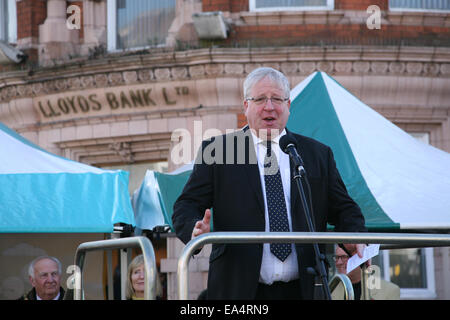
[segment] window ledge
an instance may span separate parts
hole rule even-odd
[[[240,15],[246,25],[268,25],[279,24],[283,25],[292,24],[330,24],[337,23],[345,16],[344,11],[337,11],[321,10],[319,11],[292,11],[250,12],[241,12]]]
[[[437,297],[436,293],[432,290],[428,289],[405,289],[401,288],[400,291],[400,299],[404,300],[413,299],[411,300],[422,299],[426,300],[431,299],[436,299]]]
[[[423,12],[411,11],[386,11],[386,18],[391,24],[396,25],[433,26],[446,27],[450,27],[450,13],[433,12],[429,12],[421,11]]]

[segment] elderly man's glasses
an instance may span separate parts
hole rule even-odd
[[[336,263],[339,260],[343,261],[341,262],[346,262],[349,258],[349,256],[347,255],[335,255],[334,254],[333,259]]]
[[[248,101],[252,101],[257,105],[264,105],[270,100],[273,106],[278,106],[282,105],[285,101],[289,100],[289,98],[273,97],[269,98],[264,96],[262,97],[260,97],[256,98],[252,97],[245,99]]]

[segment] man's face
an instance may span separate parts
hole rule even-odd
[[[354,283],[360,281],[360,277],[361,269],[358,267],[353,270],[349,273],[347,274],[347,266],[348,260],[350,257],[339,247],[337,247],[335,252],[336,256],[336,259],[335,263],[336,267],[338,273],[346,274],[349,278],[353,284]]]
[[[285,93],[278,85],[268,78],[267,77],[254,84],[250,91],[250,97],[245,97],[255,99],[257,100],[244,100],[244,107],[245,113],[250,128],[253,129],[255,134],[262,139],[266,138],[261,136],[267,131],[267,139],[271,139],[281,132],[285,127],[289,116],[290,100],[284,101],[278,103],[273,101],[283,99],[288,98]],[[262,99],[262,103],[257,101],[261,99],[261,98],[271,98],[275,100],[271,101],[270,99],[266,102]]]
[[[346,271],[348,259],[349,258],[345,251],[343,250],[339,247],[337,247],[336,250],[336,259],[335,263],[338,273],[344,274],[348,273]]]
[[[30,277],[31,284],[35,287],[38,296],[44,300],[50,300],[57,296],[59,292],[60,288],[60,279],[61,277],[58,270],[58,266],[53,260],[47,259],[42,259],[35,264],[34,269],[34,279]]]

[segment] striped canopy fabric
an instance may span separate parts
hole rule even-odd
[[[134,216],[128,192],[128,173],[120,170],[116,171],[104,170],[63,158],[50,153],[31,143],[0,122],[0,233],[112,233],[115,223],[124,223],[134,225]]]
[[[366,219],[366,225],[370,230],[387,229],[450,229],[450,154],[417,140],[366,105],[354,96],[324,72],[315,72],[291,90],[291,113],[287,126],[291,131],[314,138],[331,147],[339,170],[349,193],[360,206]]]
[[[290,115],[287,125],[288,129],[296,133],[311,137],[331,147],[340,173],[349,193],[361,208],[366,220],[366,225],[371,231],[422,230],[450,230],[450,154],[419,141],[393,124],[354,96],[324,72],[315,72],[292,89],[290,97],[291,101]],[[150,216],[156,215],[160,222],[171,225],[172,206],[187,180],[192,169],[192,165],[186,166],[171,174],[148,172],[146,179],[135,195],[135,214],[142,229],[152,229],[155,224],[145,224],[145,220],[150,221]],[[137,198],[137,194],[144,192],[152,193],[154,201],[149,197]],[[148,203],[142,203],[144,198]]]
[[[132,198],[132,202],[135,215],[137,233],[141,230],[153,230],[156,226],[169,225],[173,231],[172,219],[171,218],[173,211],[173,205],[178,197],[181,193],[191,173],[193,165],[187,164],[170,173],[162,173],[148,170],[142,183],[139,189],[135,191]]]

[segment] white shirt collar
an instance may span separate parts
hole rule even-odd
[[[56,297],[51,300],[58,300],[60,296],[60,292],[59,292]],[[43,300],[40,296],[36,293],[36,300]]]
[[[255,146],[260,143],[264,142],[265,141],[258,137],[257,137],[251,129],[249,129],[252,135],[253,141]],[[279,144],[279,141],[282,136],[286,134],[286,129],[282,129],[284,130],[276,137],[271,139],[271,141],[276,143]]]

